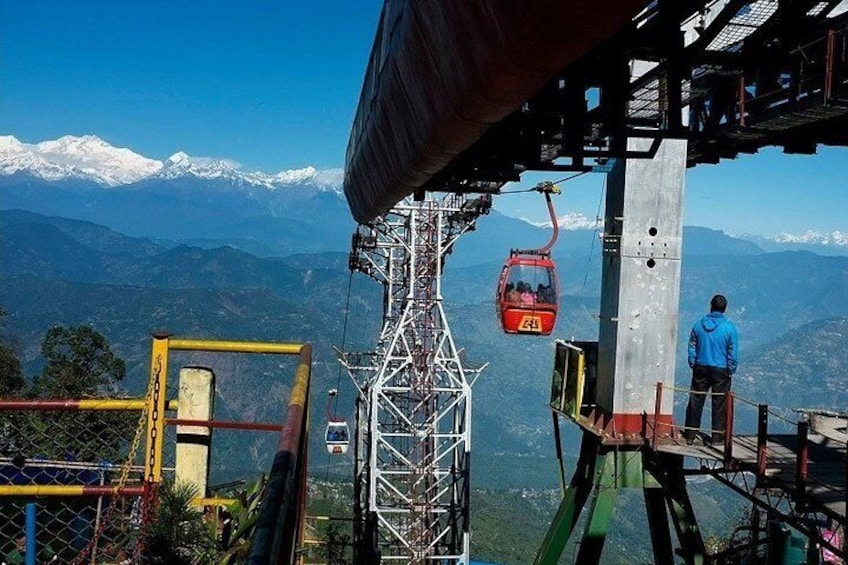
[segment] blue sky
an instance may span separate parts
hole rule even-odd
[[[303,2],[254,0],[247,2],[208,0],[201,2],[147,0],[143,2],[0,0],[0,134],[11,134],[29,143],[66,135],[96,134],[116,146],[126,146],[146,156],[162,159],[180,150],[192,155],[230,158],[250,169],[274,171],[311,165],[321,168],[342,167],[350,127],[382,2],[376,0]],[[848,231],[848,148],[822,148],[818,156],[785,156],[777,149],[688,172],[685,222],[740,233],[772,235],[780,231],[799,232],[807,229]],[[595,218],[602,179],[594,174],[565,185],[566,194],[557,200],[559,213],[576,212]],[[495,206],[507,214],[543,220],[546,213],[539,196],[502,196]],[[530,175],[522,185],[531,186],[539,177]]]
[[[772,236],[781,232],[800,233],[809,229],[826,232],[848,230],[848,148],[820,147],[816,155],[785,155],[780,148],[767,148],[755,155],[744,155],[734,160],[723,161],[718,165],[703,165],[687,171],[684,206],[684,224],[721,229],[734,235],[753,234]],[[562,184],[563,194],[555,199],[558,215],[573,211],[595,220],[603,186],[603,174],[590,174]],[[526,195],[502,196],[495,206],[508,214],[537,221],[547,220],[548,216],[542,196],[533,193]],[[555,175],[524,175],[522,182],[509,190],[532,186],[541,179],[555,180],[567,176],[561,173]]]
[[[325,1],[305,2],[281,0],[123,1],[0,0],[0,129],[30,143],[69,134],[94,133],[114,145],[125,146],[149,157],[164,158],[179,150],[195,155],[232,158],[247,167],[272,171],[311,164],[321,168],[341,166],[349,130],[382,3],[377,1]]]

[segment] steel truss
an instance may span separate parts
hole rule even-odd
[[[835,528],[845,518],[828,514],[821,509],[798,501],[797,495],[783,485],[776,483],[770,486],[768,478],[759,479],[750,471],[725,467],[719,462],[705,459],[700,461],[700,469],[692,473],[705,473],[712,476],[721,483],[752,503],[752,518],[755,522],[750,529],[760,534],[761,538],[754,535],[749,544],[754,552],[765,540],[766,523],[760,523],[760,516],[764,521],[776,519],[789,525],[807,537],[811,542],[807,549],[811,559],[820,560],[820,551],[823,547],[843,559],[848,558],[848,548],[835,544],[830,536],[828,527]]]
[[[472,369],[464,364],[452,336],[442,304],[441,277],[445,258],[461,235],[474,228],[477,217],[490,211],[490,197],[469,199],[462,195],[449,195],[440,200],[429,199],[417,202],[406,199],[371,223],[359,226],[353,238],[350,268],[364,273],[384,285],[383,324],[375,352],[368,354],[343,354],[342,360],[358,388],[355,496],[355,546],[357,563],[387,562],[415,564],[430,563],[469,563],[469,472],[471,445],[471,385],[482,368]]]

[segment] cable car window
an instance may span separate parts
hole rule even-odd
[[[327,432],[327,441],[336,442],[345,442],[349,441],[348,433],[346,427],[341,427],[331,426]]]
[[[536,289],[537,302],[541,304],[550,304],[552,305],[557,303],[557,297],[555,273],[553,268],[545,268],[547,278],[545,282],[538,283]]]
[[[538,265],[518,265],[510,266],[504,292],[503,301],[525,305],[542,304],[556,304],[556,289],[554,272],[552,268]]]

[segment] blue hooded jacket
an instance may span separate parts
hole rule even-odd
[[[690,334],[688,349],[688,362],[690,367],[697,365],[726,368],[731,375],[736,371],[738,364],[738,337],[737,330],[734,324],[725,318],[724,314],[720,312],[712,312],[695,323]]]

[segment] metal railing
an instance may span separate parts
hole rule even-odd
[[[60,562],[92,563],[104,560],[118,562],[140,556],[157,503],[157,489],[164,476],[174,475],[175,426],[281,433],[252,548],[252,563],[295,563],[303,536],[306,483],[306,462],[309,382],[311,371],[311,346],[302,344],[178,339],[159,333],[153,339],[148,392],[144,398],[39,399],[0,399],[0,560],[11,552],[32,553],[35,546],[39,560],[58,558]],[[274,423],[237,422],[173,417],[179,401],[167,399],[169,351],[192,351],[300,355],[284,426]],[[233,499],[207,498],[202,491],[193,503],[199,506],[220,507],[229,505]],[[26,534],[37,525],[37,535]]]
[[[153,390],[165,390],[169,350],[284,355],[298,355],[299,359],[290,395],[285,421],[263,496],[247,562],[252,565],[279,564],[291,565],[299,561],[298,549],[304,537],[309,417],[308,403],[312,360],[312,349],[310,344],[180,339],[176,339],[164,334],[154,335],[153,356],[151,366],[151,378],[162,380]],[[148,428],[149,444],[155,445],[156,435],[161,436],[166,420],[151,418]],[[156,481],[158,462],[152,461],[148,467],[149,479]],[[164,396],[158,401],[154,392],[154,406],[164,402]]]
[[[247,563],[251,565],[282,564],[293,564],[299,561],[297,550],[304,538],[309,417],[308,405],[312,356],[311,346],[307,344],[299,348],[299,362],[288,405],[288,411],[259,512],[259,516]]]
[[[756,403],[732,392],[727,392],[725,430],[707,430],[713,433],[722,433],[724,440],[722,446],[723,462],[727,470],[737,470],[740,463],[734,456],[734,438],[751,437],[756,438],[756,459],[751,472],[755,475],[757,488],[768,486],[771,472],[775,469],[769,467],[773,449],[768,441],[776,436],[770,434],[770,420],[776,420],[793,430],[796,437],[793,453],[794,465],[794,474],[791,485],[793,498],[798,509],[803,509],[807,501],[810,483],[814,482],[823,487],[829,487],[828,482],[810,473],[810,423],[806,418],[799,421],[790,420],[771,408],[766,404]],[[702,432],[700,428],[692,429],[672,423],[664,422],[660,420],[663,395],[668,391],[692,394],[715,394],[708,391],[704,392],[666,386],[659,381],[656,385],[656,399],[654,413],[649,422],[650,438],[647,430],[645,439],[653,450],[657,450],[664,443],[676,440],[680,431],[693,431]],[[736,433],[736,413],[737,405],[756,409],[756,433]],[[848,487],[848,461],[845,461],[845,475],[843,479]],[[665,434],[660,432],[662,426],[670,427],[670,431]],[[789,478],[784,476],[782,480],[788,482]],[[785,457],[782,462],[787,465]]]

